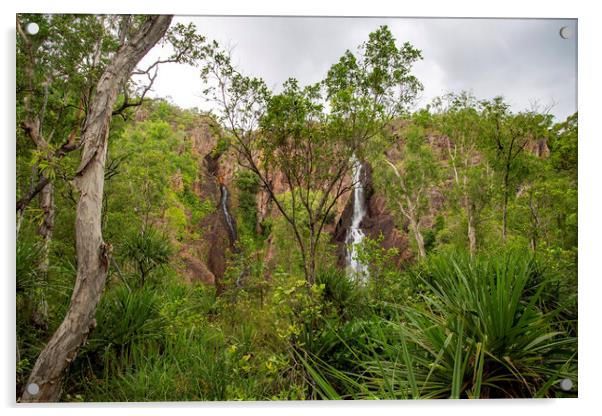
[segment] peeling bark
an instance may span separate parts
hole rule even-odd
[[[46,283],[48,280],[48,274],[50,263],[50,245],[54,228],[54,186],[50,181],[42,190],[39,195],[40,207],[43,213],[43,220],[38,229],[38,233],[42,238],[43,242],[42,259],[40,266],[40,271],[42,284],[39,288],[38,298],[36,300],[36,305],[32,319],[36,325],[43,328],[47,328],[48,314],[48,305],[46,299]]]
[[[118,92],[138,63],[155,44],[163,37],[171,22],[173,16],[165,16],[151,16],[143,23],[138,31],[116,52],[96,85],[96,93],[91,102],[89,112],[82,130],[83,148],[80,165],[76,172],[75,183],[81,193],[76,212],[76,223],[77,275],[69,309],[63,321],[37,359],[21,399],[22,402],[52,402],[60,399],[63,377],[70,363],[76,356],[81,345],[86,339],[90,331],[95,325],[94,314],[105,284],[112,246],[102,241],[101,216],[104,181],[104,171],[110,120]],[[26,387],[33,383],[38,386],[39,391],[33,396]]]

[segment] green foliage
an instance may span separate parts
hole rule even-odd
[[[340,58],[339,62],[331,67],[324,82],[331,106],[331,111],[337,123],[346,123],[341,119],[348,115],[357,112],[358,118],[367,123],[377,123],[384,118],[387,111],[397,114],[403,113],[408,105],[422,89],[422,85],[411,73],[412,64],[422,58],[421,52],[407,42],[398,47],[395,39],[387,26],[382,26],[370,33],[368,41],[359,46],[357,56],[348,51]],[[370,103],[366,98],[372,95],[378,96],[378,104]],[[401,90],[396,88],[401,85],[405,87]]]
[[[301,346],[308,341],[304,336],[309,336],[312,334],[305,331],[309,325],[310,328],[321,314],[322,306],[320,301],[325,285],[314,285],[308,290],[306,280],[298,279],[300,280],[286,281],[284,285],[278,286],[274,289],[272,300],[279,310],[281,317],[276,321],[277,335],[281,339],[286,340],[290,343]]]
[[[35,289],[39,283],[38,280],[39,266],[42,260],[41,245],[30,238],[22,238],[17,242],[16,251],[16,289],[17,293],[31,291]]]
[[[253,172],[249,170],[241,170],[236,173],[235,183],[238,190],[238,214],[240,219],[237,223],[241,231],[249,234],[250,235],[254,235],[257,227],[257,215],[256,196],[259,191],[260,186],[259,177]]]
[[[463,327],[459,333],[467,337],[473,344],[474,352],[478,354],[480,347],[485,352],[484,367],[476,366],[478,355],[473,364],[475,373],[463,373],[474,380],[465,388],[469,396],[477,393],[474,383],[479,377],[491,396],[531,397],[539,394],[548,395],[546,382],[552,378],[557,382],[560,370],[573,361],[576,340],[554,326],[554,317],[560,310],[542,312],[537,305],[542,299],[549,278],[540,274],[546,272],[540,268],[528,257],[519,252],[511,253],[496,257],[471,261],[463,257],[433,259],[428,275],[423,277],[428,281],[434,296],[426,302],[443,317],[461,318]],[[573,365],[572,370],[565,368],[561,377],[575,377]]]
[[[463,210],[468,218],[476,228],[481,219],[481,215],[490,202],[493,196],[493,170],[488,160],[483,157],[478,151],[483,148],[482,136],[486,126],[478,113],[478,105],[476,98],[465,92],[457,94],[449,94],[442,98],[435,100],[434,105],[435,112],[434,121],[438,131],[447,136],[447,150],[449,175],[452,179],[453,185],[449,190],[447,195],[451,206],[456,209]]]
[[[118,286],[110,291],[102,300],[97,310],[97,327],[90,337],[85,349],[87,353],[99,354],[107,365],[111,365],[112,354],[116,354],[126,361],[133,348],[138,347],[142,343],[162,339],[166,322],[160,315],[160,297],[150,289],[146,288],[137,289],[133,291],[123,286]]]
[[[323,299],[327,304],[327,308],[333,309],[329,312],[334,314],[340,319],[344,321],[353,319],[357,313],[361,313],[366,306],[367,298],[367,293],[360,285],[357,280],[349,279],[345,271],[331,266],[330,268],[319,270],[316,279],[316,284],[324,287],[323,292]]]
[[[216,301],[214,288],[207,287],[203,285],[191,286],[183,285],[178,282],[179,276],[176,275],[171,281],[167,280],[162,293],[160,315],[166,321],[165,332],[170,336],[174,336],[191,329],[199,329],[204,327],[208,323]]]
[[[550,157],[552,165],[557,169],[570,172],[575,180],[577,176],[578,146],[578,112],[567,118],[564,122],[554,125],[553,132],[550,136],[548,143],[550,150]]]
[[[396,263],[396,258],[400,251],[395,247],[387,249],[383,248],[382,243],[384,238],[382,234],[375,240],[368,237],[364,238],[358,250],[358,259],[363,264],[367,264],[369,269],[369,289],[372,293],[373,298],[377,301],[384,301],[383,304],[388,300],[385,291],[394,286],[400,284],[400,275],[398,266]]]
[[[32,317],[39,299],[39,292],[47,289],[47,285],[43,284],[40,278],[39,266],[42,260],[41,245],[29,236],[21,234],[21,238],[17,241],[16,252],[16,325],[17,352],[16,373],[17,390],[26,383],[30,371],[41,346],[38,337],[44,337],[44,331],[33,324]]]
[[[435,222],[432,228],[427,229],[424,233],[424,240],[425,248],[427,253],[431,251],[435,248],[437,242],[437,238],[439,234],[445,227],[445,219],[442,215],[438,215],[435,219]]]
[[[165,220],[164,232],[172,238],[180,241],[185,240],[197,229],[200,221],[215,209],[211,203],[195,193],[194,183],[198,180],[200,157],[192,151],[192,140],[186,135],[186,131],[179,130],[161,117],[184,123],[185,129],[194,129],[194,122],[199,122],[200,116],[177,108],[163,101],[148,103],[149,119],[128,125],[121,134],[112,141],[109,155],[111,159],[121,161],[116,167],[116,173],[106,185],[106,197],[108,202],[107,225],[105,232],[107,240],[116,242],[116,246],[120,245],[124,235],[130,235],[147,226],[151,219],[161,218]]]
[[[270,226],[272,235],[275,241],[277,257],[279,263],[285,271],[291,274],[304,273],[303,268],[303,259],[302,254],[298,247],[299,243],[295,234],[292,234],[290,224],[283,216],[278,216],[272,220]],[[293,198],[293,193],[289,192],[284,192],[279,195],[278,199],[285,212],[295,212],[296,219],[295,221],[298,227],[299,236],[305,244],[309,244],[311,230],[309,226],[310,220],[307,210],[304,209],[304,204],[299,195],[304,191],[300,190],[296,190]],[[319,241],[315,241],[316,247],[315,259],[318,266],[327,265],[331,260],[329,248],[329,235],[325,233],[321,233]],[[305,194],[316,206],[323,195],[320,191],[311,191]]]
[[[554,321],[559,309],[544,312],[537,306],[545,295],[545,287],[549,278],[529,259],[515,252],[495,258],[471,260],[467,255],[431,258],[426,268],[421,268],[419,277],[428,287],[421,301],[398,307],[399,315],[394,319],[382,319],[372,323],[364,345],[355,351],[359,366],[351,373],[313,356],[312,368],[319,371],[320,379],[315,380],[323,390],[326,379],[337,394],[342,391],[354,398],[430,398],[551,397],[565,394],[556,386],[562,378],[576,379],[576,339],[562,331]]]
[[[346,276],[345,270],[335,267],[328,235],[323,235],[318,245],[316,283],[310,290],[303,276],[303,260],[288,224],[282,216],[271,217],[269,231],[260,238],[256,234],[256,196],[260,182],[255,172],[239,170],[235,178],[236,211],[241,229],[240,256],[230,259],[227,275],[235,278],[244,270],[243,284],[216,298],[214,288],[184,283],[179,271],[178,245],[199,238],[194,228],[214,207],[210,199],[194,193],[199,161],[192,152],[186,135],[155,114],[162,113],[181,124],[196,118],[165,103],[151,103],[150,119],[128,124],[118,134],[121,145],[111,149],[110,160],[121,160],[107,184],[108,210],[105,228],[115,246],[115,258],[122,270],[111,267],[109,285],[96,313],[97,325],[69,371],[63,401],[362,399],[535,397],[573,397],[577,391],[563,392],[557,382],[565,377],[577,382],[576,185],[569,172],[555,167],[551,160],[524,157],[519,191],[510,198],[507,244],[499,242],[498,190],[494,184],[494,165],[482,165],[487,149],[475,141],[475,165],[458,173],[466,175],[467,184],[445,193],[445,202],[424,232],[427,259],[398,265],[396,249],[383,250],[382,241],[366,238],[358,253],[369,268],[370,278],[365,285]],[[453,167],[429,146],[427,139],[441,118],[448,117],[458,126],[469,126],[475,115],[465,108],[462,115],[417,114],[404,131],[403,160],[397,165],[412,186],[431,186],[439,192],[446,187],[437,181],[447,173],[453,182]],[[26,237],[35,227],[26,221],[17,247],[18,335],[21,356],[17,368],[17,382],[21,388],[48,334],[28,324],[27,307],[38,265],[35,241]],[[74,274],[71,212],[64,208],[59,213],[50,284],[50,331],[56,327],[68,304]],[[466,253],[464,198],[466,194],[482,206],[479,226],[480,252],[472,260]],[[299,193],[284,192],[277,197],[288,213],[295,209],[303,238],[308,238],[309,220]],[[386,176],[393,169],[373,163],[376,193],[400,191],[387,188]],[[143,275],[153,284],[127,286],[120,280]],[[430,195],[420,199],[424,216],[431,217]],[[527,253],[535,230],[539,239],[532,259]],[[323,194],[311,188],[309,198],[317,202]],[[266,262],[267,238],[273,258]],[[62,188],[59,201],[67,200],[66,190]]]
[[[114,247],[106,288],[96,313],[96,324],[66,375],[64,401],[381,399],[531,397],[574,397],[577,391],[562,392],[557,382],[565,377],[577,382],[577,114],[552,127],[550,115],[533,112],[513,113],[503,100],[480,101],[466,93],[451,94],[410,115],[407,110],[422,87],[410,71],[422,53],[407,43],[398,45],[387,27],[378,28],[355,52],[347,51],[320,82],[305,87],[292,78],[274,95],[261,79],[242,76],[215,43],[209,44],[189,26],[174,24],[166,38],[182,62],[193,63],[208,57],[202,76],[217,78],[226,95],[220,125],[196,110],[182,110],[162,99],[144,101],[135,119],[126,116],[112,120],[106,169],[103,214],[103,238]],[[17,132],[17,196],[25,193],[41,173],[55,181],[56,218],[46,281],[40,280],[41,246],[34,234],[42,215],[34,200],[26,212],[16,246],[17,348],[17,391],[21,391],[37,356],[68,309],[76,270],[74,229],[77,192],[69,181],[78,163],[76,156],[50,157]],[[42,28],[29,49],[21,37],[17,41],[17,97],[31,93],[33,111],[40,111],[47,99],[42,133],[55,132],[48,148],[52,153],[81,122],[77,109],[117,45],[117,17],[26,15]],[[329,232],[336,226],[334,208],[348,182],[353,157],[370,164],[377,205],[383,196],[401,234],[410,234],[413,220],[424,239],[425,258],[399,261],[399,250],[383,248],[384,237],[364,240],[358,254],[370,273],[366,282],[350,278],[337,261]],[[235,167],[232,207],[240,230],[236,254],[226,257],[225,281],[238,281],[218,296],[213,286],[190,281],[182,253],[201,257],[205,217],[216,209],[212,195],[200,194],[208,178],[201,175],[205,137],[198,137],[199,126],[208,127],[217,138],[212,157],[235,151],[243,167]],[[273,208],[263,224],[257,224],[257,192],[273,183]],[[42,289],[49,306],[48,329],[35,326],[31,316]],[[477,252],[466,253],[470,221],[476,228]],[[501,213],[507,197],[507,240],[500,241]],[[31,86],[24,69],[32,54],[36,65]],[[29,115],[21,98],[17,101],[17,123]],[[535,143],[543,150],[548,143],[550,158],[530,154]],[[315,283],[307,281],[309,266],[315,267]],[[98,45],[101,58],[92,65],[92,53]],[[134,26],[144,19],[136,15]]]
[[[169,224],[169,228],[178,240],[182,240],[186,231],[186,226],[188,222],[188,219],[185,212],[181,206],[176,205],[172,205],[167,208],[164,213],[165,218]]]
[[[230,140],[225,136],[221,136],[221,134],[218,138],[217,144],[216,145],[212,151],[211,154],[212,157],[216,158],[220,156],[227,151],[230,145]]]
[[[430,145],[428,144],[424,128],[416,124],[410,124],[405,130],[405,140],[401,152],[400,162],[396,165],[382,155],[377,161],[379,167],[378,174],[372,174],[378,193],[384,195],[387,199],[389,209],[395,214],[398,224],[410,223],[410,228],[417,246],[416,252],[423,257],[426,253],[423,221],[430,208],[429,198],[431,191],[441,183],[441,168]],[[398,144],[393,141],[392,145]]]
[[[573,179],[568,174],[557,175],[547,163],[537,160],[532,162],[534,172],[524,183],[511,205],[510,227],[518,233],[522,233],[530,240],[531,248],[535,250],[541,245],[559,247],[566,250],[577,246],[577,190]]]
[[[168,239],[163,235],[158,234],[153,228],[146,228],[142,232],[131,235],[125,242],[123,255],[135,264],[139,273],[140,285],[143,286],[147,277],[152,270],[169,263],[170,257],[172,253],[172,248]]]
[[[216,42],[207,47],[208,62],[202,69],[202,78],[211,85],[205,92],[210,93],[220,106],[221,119],[226,125],[233,137],[232,146],[250,169],[259,176],[279,211],[292,229],[302,256],[304,274],[310,285],[315,283],[316,251],[325,224],[336,201],[348,190],[344,183],[345,175],[351,171],[354,158],[363,158],[384,126],[395,117],[405,112],[423,86],[411,72],[413,63],[421,58],[421,52],[405,42],[400,48],[388,27],[382,26],[370,34],[368,41],[360,45],[355,55],[349,50],[330,68],[323,81],[302,87],[296,79],[290,78],[285,81],[279,94],[272,94],[263,80],[244,76],[233,67],[230,56],[221,50]],[[269,174],[278,170],[282,175],[292,199],[289,211],[278,198]]]

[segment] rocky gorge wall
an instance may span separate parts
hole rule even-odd
[[[366,213],[360,225],[366,237],[375,240],[382,236],[381,246],[385,249],[395,248],[399,251],[396,257],[397,264],[401,265],[412,258],[412,253],[409,246],[407,231],[400,230],[396,227],[395,220],[386,207],[385,199],[375,193],[372,177],[372,167],[364,161],[360,180],[364,187],[366,202]],[[336,251],[339,267],[345,267],[347,254],[346,240],[353,216],[354,192],[345,195],[342,211],[337,213],[335,225],[332,235],[332,242],[336,244]]]

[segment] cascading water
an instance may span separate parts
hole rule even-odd
[[[352,222],[347,234],[346,243],[348,247],[347,254],[347,265],[353,277],[363,281],[367,279],[369,274],[367,266],[358,260],[358,245],[361,244],[365,236],[360,225],[366,213],[364,189],[361,179],[363,167],[362,163],[353,156],[353,181],[354,185],[353,206],[353,211]]]
[[[236,229],[232,218],[228,210],[228,204],[227,206],[228,198],[229,194],[226,185],[220,185],[221,195],[221,199],[220,204],[229,232],[230,239],[232,244],[235,244],[237,237]]]
[[[221,195],[220,206],[226,222],[228,228],[229,236],[232,247],[233,253],[242,254],[236,245],[237,237],[237,233],[236,226],[232,217],[228,209],[228,201],[229,193],[227,188],[223,183],[220,186]],[[239,286],[243,277],[245,272],[244,268],[242,268],[236,279],[236,285]]]

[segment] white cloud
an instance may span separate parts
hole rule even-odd
[[[531,19],[437,19],[278,17],[198,17],[178,16],[177,21],[195,23],[200,33],[225,45],[234,45],[233,58],[246,74],[263,77],[269,86],[278,86],[289,77],[296,77],[302,83],[316,82],[324,76],[329,67],[347,49],[353,49],[367,38],[368,34],[382,24],[388,24],[399,42],[408,41],[423,51],[424,60],[416,64],[415,72],[426,88],[418,105],[422,106],[436,96],[448,91],[469,90],[482,99],[503,94],[517,111],[528,107],[534,99],[544,104],[556,103],[553,112],[560,120],[576,111],[576,45],[577,29],[575,20]],[[210,108],[202,96],[202,88],[198,69],[181,65],[164,65],[160,70],[154,89],[154,96],[169,97],[181,107]],[[561,26],[570,26],[574,35],[566,41],[558,35]],[[148,63],[161,54],[160,48],[154,48],[144,60]]]

